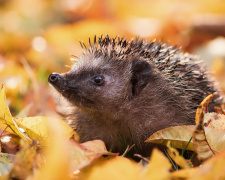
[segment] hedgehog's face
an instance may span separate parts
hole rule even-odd
[[[49,76],[49,82],[68,100],[73,104],[81,108],[83,107],[99,109],[107,109],[118,108],[131,99],[131,97],[137,95],[140,90],[147,84],[150,74],[151,67],[147,62],[143,61],[135,61],[131,63],[127,63],[120,61],[113,60],[105,61],[100,59],[96,59],[91,61],[86,61],[85,59],[81,59],[79,63],[73,67],[70,71],[64,74],[58,74],[54,73]]]

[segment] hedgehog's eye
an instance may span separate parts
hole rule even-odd
[[[98,76],[94,76],[91,81],[95,83],[97,85],[102,85],[104,81],[104,78],[100,75],[96,75]]]

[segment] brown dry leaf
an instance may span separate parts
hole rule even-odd
[[[49,128],[48,124],[51,118],[46,117],[42,116],[37,116],[35,117],[31,117],[15,118],[15,120],[19,127],[23,128],[29,137],[36,140],[42,145],[47,145],[49,142]],[[78,135],[76,133],[65,121],[58,119],[54,119],[61,127],[63,133],[61,134],[63,139],[68,140],[73,137],[77,142],[79,139]]]
[[[194,180],[210,180],[215,179],[220,180],[225,179],[225,151],[213,157],[203,163],[197,170],[192,173],[189,179]]]
[[[90,164],[91,162],[100,157],[103,155],[118,155],[108,152],[103,141],[99,140],[92,140],[94,141],[90,141],[80,144],[76,142],[72,142],[70,148],[70,156],[72,163],[72,167],[73,171],[75,171],[80,169]]]
[[[206,113],[204,117],[204,123],[208,124],[207,125],[207,127],[209,127],[217,129],[225,130],[225,115],[223,114],[219,114],[214,112],[212,113]]]
[[[185,160],[183,156],[180,156],[178,151],[174,148],[171,147],[170,142],[168,142],[167,147],[168,147],[167,151],[169,155],[175,163],[181,167],[182,168],[187,169],[185,168],[190,168],[189,163]]]
[[[143,175],[143,179],[149,179],[160,180],[169,179],[170,172],[169,172],[172,166],[168,159],[162,152],[157,149],[154,149],[151,156],[150,161],[146,168],[146,170]]]
[[[22,138],[30,141],[32,140],[25,134],[20,130],[16,123],[13,119],[8,107],[7,103],[6,102],[5,89],[5,85],[3,82],[2,87],[0,93],[0,108],[1,106],[0,115],[0,129],[5,130],[11,133],[16,134]]]
[[[166,128],[156,132],[147,139],[146,142],[155,143],[165,145],[167,145],[168,141],[170,141],[172,146],[176,148],[183,149],[184,149],[190,139],[195,128],[195,126],[194,125],[190,125],[188,126],[177,126]],[[205,127],[205,131],[208,143],[209,143],[214,152],[221,152],[221,151],[225,150],[225,132],[224,130],[220,130],[207,127]],[[187,150],[189,150],[194,151],[193,142],[192,140],[187,148]]]
[[[79,176],[79,179],[92,180],[136,180],[141,179],[140,175],[141,173],[140,169],[138,167],[137,163],[134,162],[126,158],[120,156],[116,156],[116,157],[105,158],[101,158],[96,160],[89,166],[81,170],[81,172]]]
[[[206,136],[204,128],[204,115],[211,99],[213,98],[214,94],[210,94],[212,95],[208,95],[201,103],[197,109],[196,114],[195,120],[196,122],[196,127],[194,132],[193,133],[193,139],[194,149],[197,154],[198,159],[200,160],[204,160],[208,159],[214,155],[213,151],[208,142],[206,138]]]

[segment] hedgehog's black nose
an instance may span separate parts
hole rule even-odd
[[[52,73],[49,77],[48,79],[49,83],[53,84],[53,85],[60,82],[61,80],[62,82],[62,76],[61,75],[56,73]]]

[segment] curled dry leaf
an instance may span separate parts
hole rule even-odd
[[[204,119],[204,115],[212,98],[213,98],[215,94],[211,94],[209,95],[202,101],[198,107],[196,112],[195,121],[196,125],[200,124],[201,122],[203,125]]]
[[[213,156],[214,155],[213,151],[210,146],[206,138],[206,136],[204,128],[204,115],[211,99],[213,98],[214,94],[210,94],[212,95],[207,96],[201,103],[197,109],[196,114],[195,120],[196,122],[196,127],[194,132],[193,133],[193,142],[195,151],[199,160],[205,160]]]
[[[24,133],[20,130],[16,123],[13,119],[8,107],[7,103],[6,102],[5,89],[5,85],[3,82],[2,87],[0,93],[0,109],[1,107],[0,114],[0,129],[7,131],[13,134],[16,134],[22,138],[30,141],[31,143],[31,139]]]

